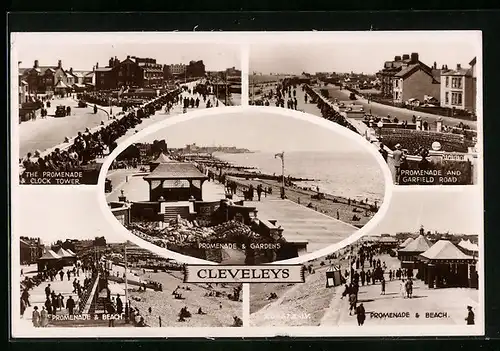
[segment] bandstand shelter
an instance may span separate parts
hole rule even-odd
[[[162,152],[155,161],[150,162],[150,172],[153,172],[160,164],[165,163],[169,163],[176,162]]]
[[[478,278],[476,270],[476,260],[471,256],[466,255],[449,240],[440,240],[426,251],[418,256],[419,264],[419,270],[423,273],[419,276],[430,288],[453,287],[473,287],[477,288]]]
[[[401,262],[401,268],[414,269],[415,267],[415,263],[417,259],[417,256],[428,250],[433,244],[423,235],[419,235],[418,237],[408,244],[403,248],[398,251],[398,257]]]
[[[149,183],[149,201],[154,202],[165,201],[170,202],[195,200],[202,201],[202,185],[209,178],[199,170],[194,164],[185,162],[170,162],[168,163],[160,163],[153,172],[142,178]]]
[[[40,272],[54,268],[58,269],[62,267],[62,257],[60,256],[52,250],[48,249],[46,249],[41,257],[37,259],[38,271]]]

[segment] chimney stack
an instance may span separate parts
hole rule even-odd
[[[39,62],[40,61],[36,60],[34,62],[34,68],[38,68],[39,66]]]
[[[461,64],[459,63],[457,63],[457,70],[460,70],[461,68]]]
[[[99,67],[99,65],[97,61],[95,68],[98,69]]]
[[[71,66],[69,72],[72,73],[73,73],[73,68]]]
[[[419,62],[419,57],[418,53],[411,53],[411,62],[416,63],[418,60]]]
[[[394,59],[395,62],[401,61],[401,56],[395,56]]]
[[[130,55],[127,55],[127,59],[130,59]]]
[[[437,69],[437,64],[435,60],[433,67],[435,69]]]
[[[58,68],[62,68],[62,60],[58,60]]]
[[[409,60],[410,59],[410,55],[406,54],[403,55],[403,60]]]

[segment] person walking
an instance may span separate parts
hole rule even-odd
[[[468,313],[466,318],[465,319],[467,323],[465,324],[470,325],[474,325],[475,323],[475,317],[474,313],[472,309],[472,306],[467,306]]]
[[[45,306],[43,306],[40,315],[40,326],[43,327],[47,327],[48,323],[48,312],[45,308]]]
[[[404,279],[402,279],[400,285],[400,293],[403,298],[407,297],[406,296],[406,288]]]
[[[385,290],[386,284],[385,279],[382,275],[381,282],[381,295],[385,295]]]
[[[262,187],[262,186],[260,183],[257,187],[258,202],[259,201],[261,201]]]
[[[363,325],[366,318],[365,307],[364,309],[363,303],[359,303],[361,304],[356,308],[356,312],[358,324],[358,326],[362,326]]]
[[[72,297],[73,296],[69,296],[69,297],[66,302],[66,307],[68,311],[69,315],[73,315],[74,313],[75,302]]]
[[[41,316],[39,311],[38,310],[38,306],[34,306],[32,314],[32,323],[35,328],[41,327],[40,326],[40,322]]]

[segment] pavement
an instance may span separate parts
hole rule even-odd
[[[391,106],[367,100],[357,95],[357,100],[353,101],[358,105],[363,105],[365,112],[382,117],[392,116],[391,118],[397,117],[400,122],[407,120],[411,124],[413,115],[420,116],[430,122],[434,123],[437,119],[442,117],[444,125],[455,126],[462,122],[463,123],[468,125],[473,129],[477,129],[477,122],[454,118],[416,111],[408,110],[408,109]],[[329,97],[332,101],[336,98],[340,101],[348,101],[349,99],[350,91],[345,89],[342,90],[337,86],[329,84],[325,87],[313,87],[317,89],[323,88],[329,89]]]
[[[50,284],[52,289],[58,294],[61,293],[64,298],[65,305],[69,296],[72,296],[78,307],[78,297],[76,293],[73,293],[73,282],[76,277],[72,274],[70,280],[67,279],[66,271],[74,267],[65,267],[63,270],[65,274],[62,282],[58,274],[54,281],[49,280],[40,284],[29,291],[30,295],[29,300],[32,306],[27,307],[23,317],[21,317],[20,324],[21,328],[34,328],[31,319],[34,306],[38,306],[40,312],[46,300],[45,290],[48,284]],[[25,275],[21,277],[22,280],[26,276],[37,275],[32,266],[21,266]],[[76,278],[82,282],[85,278],[85,274],[80,271],[80,276]],[[67,310],[64,308],[57,312],[60,314],[68,314]]]
[[[310,253],[336,243],[344,239],[358,230],[358,228],[291,201],[271,198],[267,198],[263,196],[260,201],[245,201],[245,205],[255,206],[258,211],[258,217],[268,220],[277,220],[277,225],[284,229],[283,234],[284,238],[288,241],[308,241],[307,252],[303,252],[302,254]]]
[[[460,288],[429,289],[424,282],[415,278],[413,280],[413,297],[409,299],[402,296],[400,286],[400,280],[390,280],[386,272],[386,291],[384,295],[381,294],[381,286],[379,282],[374,285],[361,286],[358,297],[359,303],[363,303],[366,311],[366,318],[365,325],[375,325],[379,326],[396,325],[464,325],[468,305],[472,306],[477,316],[479,294],[477,289]],[[321,322],[321,326],[352,326],[357,325],[356,315],[349,316],[349,303],[347,298],[340,299],[343,286],[335,288],[340,292],[335,294],[328,309]],[[386,262],[388,269],[397,269],[400,265],[398,258],[382,255],[379,260]],[[400,313],[406,317],[400,318],[387,316],[381,317],[385,313]],[[368,262],[366,264],[365,270],[369,268]]]
[[[47,118],[39,118],[35,120],[23,122],[19,125],[20,152],[19,156],[23,157],[29,152],[34,152],[36,149],[42,152],[46,150],[63,144],[65,137],[71,138],[75,136],[80,132],[84,132],[86,128],[92,129],[100,126],[102,120],[106,124],[110,122],[107,112],[110,107],[105,107],[98,109],[97,115],[93,113],[93,104],[89,104],[87,108],[78,108],[78,101],[69,96],[65,98],[57,98],[51,101],[51,108],[48,109],[48,114]],[[176,115],[183,113],[182,105],[176,104],[168,115],[164,110],[157,111],[154,115],[146,119],[134,129],[128,130],[126,134],[117,140],[118,144],[137,132],[157,122]],[[66,117],[53,117],[57,105],[71,106],[71,115]],[[182,97],[194,97],[199,96],[196,94],[190,94],[183,92]],[[191,89],[199,82],[196,81],[185,84]],[[205,108],[205,104],[201,101],[199,109]],[[212,96],[211,97],[214,107],[216,99]],[[219,100],[219,106],[224,106],[223,102]],[[114,107],[115,113],[121,109]],[[196,108],[186,111],[198,110]]]

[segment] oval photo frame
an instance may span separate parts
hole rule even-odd
[[[288,259],[272,262],[268,264],[297,264],[309,261],[332,253],[356,241],[364,235],[371,232],[385,215],[388,209],[394,187],[390,170],[388,166],[374,145],[361,136],[340,125],[320,117],[301,112],[274,107],[260,107],[252,106],[246,107],[236,106],[232,107],[213,108],[208,110],[191,112],[171,117],[146,128],[140,131],[118,146],[105,160],[101,168],[98,181],[98,200],[100,208],[111,228],[131,242],[160,256],[168,258],[187,264],[202,264],[219,265],[220,263],[209,261],[186,255],[160,247],[133,234],[119,222],[110,210],[106,199],[105,184],[107,175],[112,162],[129,146],[158,131],[180,123],[202,118],[209,118],[216,115],[232,115],[249,112],[255,114],[259,113],[280,115],[307,122],[341,135],[359,145],[376,159],[382,173],[384,181],[384,195],[380,206],[377,212],[364,226],[340,241],[309,253]]]

